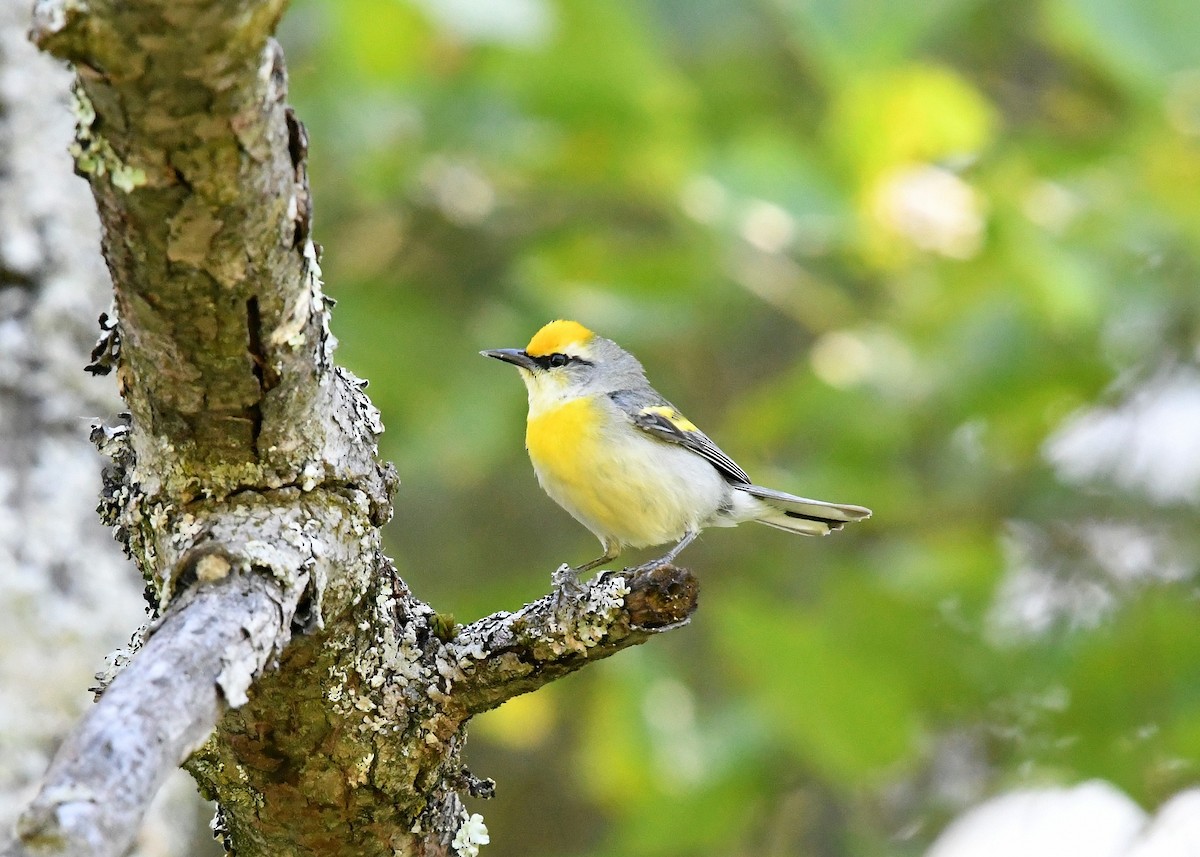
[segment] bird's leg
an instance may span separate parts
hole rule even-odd
[[[694,530],[688,530],[684,535],[679,542],[661,557],[638,566],[636,570],[641,571],[653,570],[671,564],[682,550],[690,544],[698,536],[698,531]]]
[[[603,565],[616,559],[620,553],[620,547],[615,543],[605,542],[603,555],[580,566],[574,569],[577,575],[581,575],[599,566]]]

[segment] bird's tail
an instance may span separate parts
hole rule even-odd
[[[863,520],[871,516],[871,510],[857,505],[838,504],[804,498],[754,485],[734,485],[734,489],[743,492],[760,501],[761,510],[754,515],[754,520],[776,528],[805,535],[825,535],[841,529],[845,523]]]

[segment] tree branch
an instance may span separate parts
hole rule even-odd
[[[463,667],[463,677],[457,685],[455,703],[472,716],[495,707],[514,696],[534,690],[589,663],[648,640],[652,635],[684,625],[697,607],[698,582],[690,572],[670,565],[646,570],[635,569],[601,574],[588,584],[578,598],[567,599],[559,592],[551,593],[513,613],[499,612],[469,624],[454,637],[452,650],[456,663]]]
[[[379,528],[390,516],[394,471],[377,460],[378,415],[353,376],[331,365],[333,344],[309,222],[305,132],[286,105],[286,75],[280,50],[269,37],[283,0],[147,0],[38,0],[34,33],[41,46],[74,63],[77,73],[76,169],[89,180],[101,214],[104,253],[113,275],[120,327],[105,330],[95,367],[113,364],[131,415],[128,424],[96,427],[93,438],[114,463],[106,470],[100,511],[147,579],[164,615],[146,643],[59,752],[39,797],[24,817],[14,853],[105,855],[119,853],[164,773],[190,753],[185,766],[221,808],[219,831],[239,857],[282,854],[449,855],[463,818],[457,788],[487,792],[461,765],[469,717],[686,620],[697,603],[695,579],[673,568],[602,575],[575,594],[559,591],[513,613],[498,613],[455,631],[406,588],[381,550]]]
[[[137,832],[145,809],[167,775],[207,739],[227,699],[243,698],[251,680],[289,635],[289,610],[279,586],[263,576],[237,574],[197,590],[187,604],[171,609],[128,667],[112,683],[60,748],[40,790],[17,824],[18,841],[6,854],[14,856],[51,853],[84,857],[121,857]]]

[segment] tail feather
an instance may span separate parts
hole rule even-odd
[[[824,535],[841,529],[845,523],[863,520],[871,516],[871,510],[857,505],[839,504],[799,497],[782,492],[754,485],[736,485],[736,489],[760,500],[764,507],[763,513],[755,518],[759,522],[782,530],[807,535]]]

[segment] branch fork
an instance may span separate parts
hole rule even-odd
[[[205,795],[219,801],[222,836],[239,857],[299,853],[440,857],[484,841],[455,790],[486,796],[491,787],[462,768],[461,753],[470,717],[687,621],[697,604],[698,585],[690,573],[670,565],[611,572],[453,630],[402,584],[383,553],[379,528],[390,518],[395,472],[377,456],[378,416],[353,375],[332,365],[327,302],[321,292],[305,166],[307,135],[286,104],[287,79],[281,49],[270,37],[284,0],[146,0],[37,0],[33,38],[76,68],[77,171],[88,180],[98,205],[116,299],[93,357],[93,371],[115,370],[130,413],[125,425],[95,429],[96,444],[114,460],[105,473],[101,511],[152,589],[160,615],[143,643],[62,745],[6,854],[121,857],[166,773],[184,762]]]

